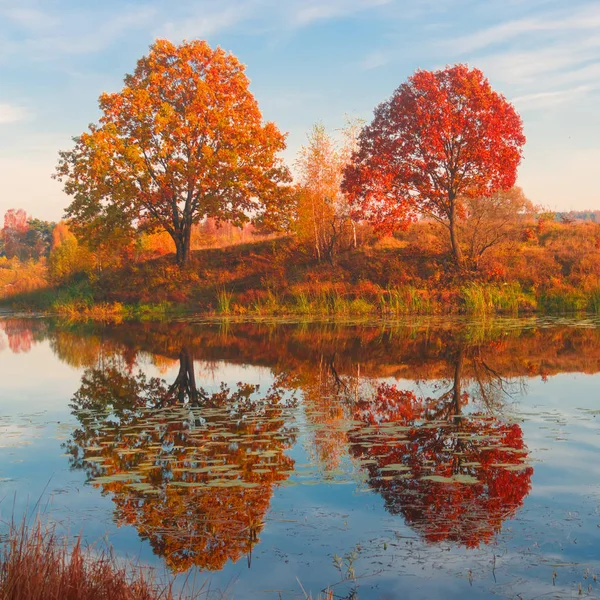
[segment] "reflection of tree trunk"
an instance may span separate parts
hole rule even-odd
[[[347,394],[349,392],[347,384],[343,381],[338,373],[337,369],[335,367],[335,359],[336,355],[334,353],[329,360],[329,369],[334,381],[337,388],[337,394],[339,395],[342,390]]]
[[[462,395],[461,378],[464,360],[464,349],[461,348],[456,359],[454,374],[453,389],[453,396],[452,394],[453,401],[454,417],[460,417],[462,406]]]
[[[194,364],[193,356],[189,349],[185,347],[181,350],[179,358],[180,362],[180,367],[178,375],[176,379],[169,389],[167,397],[170,398],[176,397],[180,403],[185,403],[187,399],[191,404],[198,404],[199,397],[195,379]]]
[[[461,430],[462,420],[461,412],[462,410],[462,383],[461,379],[464,360],[464,349],[462,345],[456,358],[452,394],[452,412],[453,422],[457,432]],[[459,473],[461,468],[462,460],[461,455],[465,441],[459,436],[456,437],[456,452],[453,457],[452,464],[452,471],[455,475]]]

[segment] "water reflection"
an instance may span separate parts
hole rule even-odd
[[[492,541],[507,520],[515,516],[531,488],[533,469],[520,424],[511,418],[513,400],[523,393],[526,378],[575,371],[600,372],[600,334],[597,328],[544,327],[534,322],[522,326],[468,325],[383,328],[367,327],[231,325],[141,324],[114,326],[76,326],[42,321],[0,320],[8,349],[24,353],[42,339],[48,339],[56,357],[82,370],[81,384],[72,399],[72,409],[79,425],[65,444],[73,469],[84,470],[90,483],[113,499],[116,522],[133,526],[173,571],[185,571],[192,566],[215,570],[252,553],[262,533],[271,501],[279,485],[307,482],[297,477],[302,468],[291,456],[299,444],[305,448],[312,467],[311,482],[362,481],[380,495],[390,515],[399,515],[429,544],[444,542],[472,549]],[[245,382],[208,391],[199,380],[199,367],[209,370],[220,362],[268,367],[274,383],[265,390]]]
[[[349,434],[350,452],[368,469],[370,486],[381,494],[390,513],[400,514],[429,542],[447,541],[470,547],[490,542],[505,520],[515,515],[531,488],[532,467],[527,464],[528,452],[520,425],[502,418],[502,394],[509,385],[499,375],[495,375],[463,346],[449,357],[455,369],[451,381],[438,383],[437,394],[421,398],[410,390],[401,390],[395,385],[381,384],[369,395],[355,403],[354,417],[363,424]],[[485,372],[485,381],[481,376],[471,379],[464,376],[465,364],[469,361],[473,362],[471,373]],[[474,388],[479,394],[471,393],[468,388]]]
[[[186,347],[180,353],[178,375],[171,385],[159,378],[149,378],[141,371],[135,372],[114,358],[104,359],[100,367],[85,369],[80,388],[73,398],[72,407],[80,425],[66,445],[72,467],[85,470],[92,485],[112,494],[118,524],[133,525],[174,572],[187,571],[192,565],[211,570],[221,569],[228,560],[236,561],[243,555],[250,557],[261,531],[275,485],[288,477],[295,463],[285,452],[294,443],[294,428],[285,420],[285,412],[293,406],[295,400],[276,385],[264,393],[256,386],[241,383],[233,391],[223,385],[218,392],[210,393],[196,386],[192,354]]]
[[[7,343],[0,337],[0,352],[7,345],[10,351],[16,354],[25,353],[29,352],[34,344],[44,338],[47,332],[47,323],[42,320],[35,320],[24,318],[19,319],[0,319],[0,331],[3,331],[6,337]]]

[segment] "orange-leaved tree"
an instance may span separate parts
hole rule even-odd
[[[174,240],[178,265],[183,266],[189,262],[192,225],[210,217],[239,224],[277,204],[290,177],[278,154],[285,148],[285,137],[272,122],[264,122],[256,100],[250,91],[245,69],[236,57],[219,48],[213,49],[204,41],[194,41],[177,46],[166,40],[156,40],[148,55],[140,59],[133,74],[125,76],[125,86],[119,93],[103,93],[98,101],[102,114],[99,121],[76,139],[74,149],[61,152],[55,177],[64,182],[65,192],[74,198],[66,211],[74,228],[79,227],[85,234],[105,223],[111,227],[127,226],[165,229]]]
[[[338,144],[321,123],[315,124],[308,135],[308,144],[300,149],[295,165],[298,172],[299,185],[297,190],[293,228],[301,241],[308,242],[314,247],[315,255],[319,262],[323,257],[332,262],[336,252],[344,245],[356,244],[355,224],[352,220],[347,200],[341,189],[344,169],[350,158],[355,147],[358,134],[363,121],[347,119],[347,124],[343,131],[343,144]]]
[[[459,266],[463,260],[457,224],[463,210],[462,202],[465,198],[491,195],[496,191],[509,189],[514,185],[525,139],[521,119],[513,107],[502,95],[495,92],[481,71],[461,64],[436,71],[418,70],[393,93],[392,97],[376,108],[373,121],[363,129],[359,139],[359,146],[345,172],[343,187],[354,209],[355,216],[370,221],[384,230],[405,226],[419,215],[430,217],[447,227],[454,259]]]

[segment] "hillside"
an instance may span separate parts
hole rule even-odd
[[[478,314],[493,312],[507,313],[600,311],[600,226],[590,223],[546,223],[534,227],[523,225],[504,243],[493,247],[470,269],[456,269],[443,246],[443,240],[428,223],[418,223],[391,238],[365,237],[357,247],[344,247],[328,260],[317,261],[310,247],[288,236],[193,251],[189,267],[180,270],[171,254],[154,257],[124,257],[104,265],[102,269],[73,270],[62,281],[52,282],[43,263],[29,261],[12,270],[10,260],[0,264],[0,282],[7,281],[2,289],[5,303],[17,308],[99,318],[121,318],[129,316],[156,316],[173,311],[231,315],[370,315],[467,313]]]

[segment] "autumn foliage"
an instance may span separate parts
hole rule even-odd
[[[457,404],[455,394],[434,398],[419,399],[412,392],[398,390],[395,386],[381,385],[372,398],[362,401],[357,408],[356,417],[369,425],[368,431],[357,428],[350,435],[351,451],[354,456],[367,464],[370,485],[383,496],[388,512],[401,514],[430,542],[448,541],[469,547],[476,547],[490,542],[495,534],[499,533],[505,520],[515,515],[531,488],[532,467],[524,462],[528,453],[523,441],[523,434],[519,424],[506,422],[484,413],[462,414],[463,407],[470,399],[466,392]]]
[[[358,217],[366,219],[387,230],[404,225],[419,215],[426,215],[443,223],[448,228],[455,261],[462,263],[463,256],[457,230],[457,222],[464,210],[463,198],[485,197],[514,186],[522,147],[525,142],[520,117],[504,97],[494,91],[481,71],[460,64],[438,71],[418,71],[396,90],[390,99],[377,107],[374,119],[361,133],[359,147],[346,171],[344,188]]]
[[[122,92],[101,95],[99,103],[102,114],[100,121],[76,139],[74,149],[61,153],[56,176],[65,183],[65,192],[74,198],[66,212],[83,234],[92,238],[99,227],[102,232],[116,228],[163,229],[173,238],[180,266],[189,261],[192,226],[209,217],[240,224],[248,220],[252,211],[258,218],[267,206],[275,210],[282,197],[282,186],[289,178],[287,170],[276,155],[285,147],[284,137],[273,123],[264,123],[256,101],[248,89],[249,83],[242,64],[232,55],[219,48],[213,50],[202,40],[177,46],[166,40],[157,40],[148,55],[140,59],[133,74],[127,75]]]
[[[351,119],[341,131],[328,131],[321,123],[314,125],[295,162],[296,183],[290,186],[290,173],[279,157],[286,138],[273,123],[264,122],[243,67],[236,57],[199,41],[177,45],[159,39],[140,60],[121,91],[100,96],[101,119],[75,140],[74,148],[61,153],[56,174],[72,198],[65,220],[57,225],[29,218],[16,208],[7,212],[0,247],[0,297],[21,308],[56,311],[72,318],[121,318],[180,310],[225,315],[364,315],[533,313],[600,312],[600,224],[592,212],[555,214],[533,204],[514,182],[525,142],[520,116],[479,70],[459,64],[437,71],[417,71],[377,108],[370,124]]]
[[[289,476],[295,462],[283,453],[294,439],[293,429],[285,422],[284,413],[289,403],[276,388],[260,394],[257,386],[240,384],[235,391],[223,385],[219,391],[211,394],[196,387],[193,360],[188,349],[181,349],[179,374],[171,384],[122,367],[121,361],[111,359],[99,367],[87,369],[71,406],[81,425],[67,445],[73,467],[85,469],[92,484],[111,494],[118,524],[132,525],[174,572],[188,571],[193,565],[208,570],[219,570],[230,560],[235,562],[244,556],[250,556],[259,539],[274,488]]]

